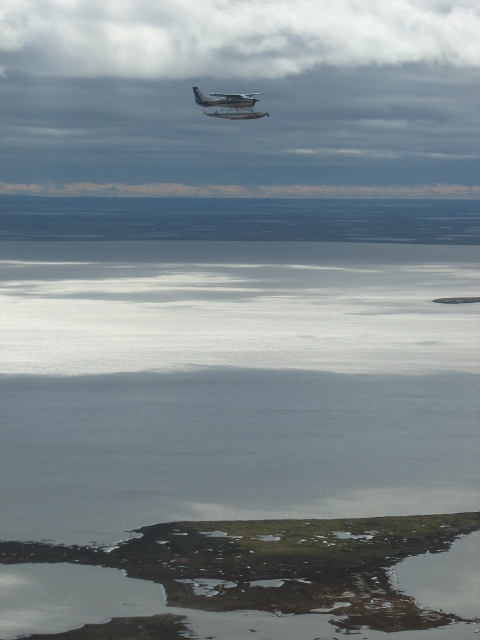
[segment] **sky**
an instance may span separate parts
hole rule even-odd
[[[479,127],[480,5],[473,0],[208,0],[0,0],[0,192],[63,195],[222,195],[420,197],[479,197]],[[256,109],[269,112],[271,117],[253,121],[228,121],[205,117],[192,98],[194,84],[204,92],[266,92]]]

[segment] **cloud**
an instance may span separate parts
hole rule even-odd
[[[297,155],[312,155],[327,156],[335,155],[347,157],[378,158],[399,158],[400,154],[397,152],[385,150],[365,149],[345,149],[341,148],[333,149],[322,149],[300,148],[295,149],[288,149],[286,153],[291,153]],[[436,157],[440,154],[429,154],[429,157],[432,156]]]
[[[48,184],[16,184],[2,182],[0,186],[0,195],[29,195],[63,197],[67,196],[134,197],[181,197],[284,198],[360,198],[473,199],[480,199],[480,187],[454,184],[437,184],[412,187],[388,187],[347,185],[343,186],[321,185],[272,185],[248,187],[240,185],[190,185],[178,183],[162,183],[140,184],[108,183],[104,184],[92,183]]]
[[[2,0],[0,11],[0,48],[3,52],[3,66],[41,74],[93,77],[110,76],[152,79],[156,78],[187,79],[200,76],[258,78],[279,78],[300,73],[320,65],[343,66],[377,65],[419,62],[472,66],[480,65],[480,49],[477,44],[480,27],[480,12],[473,0],[339,0],[210,0],[206,3],[195,0],[101,0]]]

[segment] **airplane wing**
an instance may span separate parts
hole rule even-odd
[[[257,95],[264,95],[265,91],[260,93],[237,94],[213,93],[209,95],[213,96],[229,98],[235,98],[240,99],[245,97],[249,97]]]
[[[239,94],[234,94],[216,93],[212,93],[209,95],[220,97],[224,97],[239,98],[239,100],[242,96]]]

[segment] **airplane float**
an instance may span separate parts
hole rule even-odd
[[[255,103],[260,101],[253,96],[264,95],[264,93],[234,94],[214,93],[209,94],[214,98],[206,97],[197,87],[193,87],[196,104],[208,108],[213,107],[217,110],[213,112],[204,111],[204,115],[233,120],[256,119],[270,115],[266,112],[255,112],[254,107]]]

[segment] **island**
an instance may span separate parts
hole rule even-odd
[[[430,629],[463,620],[452,613],[420,608],[413,598],[396,589],[391,578],[392,568],[404,558],[415,555],[447,551],[458,537],[480,529],[480,513],[467,513],[347,519],[264,520],[260,521],[197,521],[156,524],[140,528],[135,532],[143,535],[119,543],[112,547],[98,548],[15,541],[0,542],[0,562],[4,564],[68,562],[122,569],[131,577],[160,583],[164,586],[169,606],[212,611],[255,610],[293,614],[316,612],[329,614],[340,631],[351,633],[365,627],[386,632]],[[32,640],[96,640],[179,639],[185,637],[185,627],[181,616],[159,615],[146,618],[117,618],[104,625],[88,625],[73,631],[52,635],[32,635]]]
[[[480,296],[478,297],[461,297],[441,298],[435,299],[432,301],[436,303],[449,304],[459,304],[472,303],[476,303],[480,302]]]

